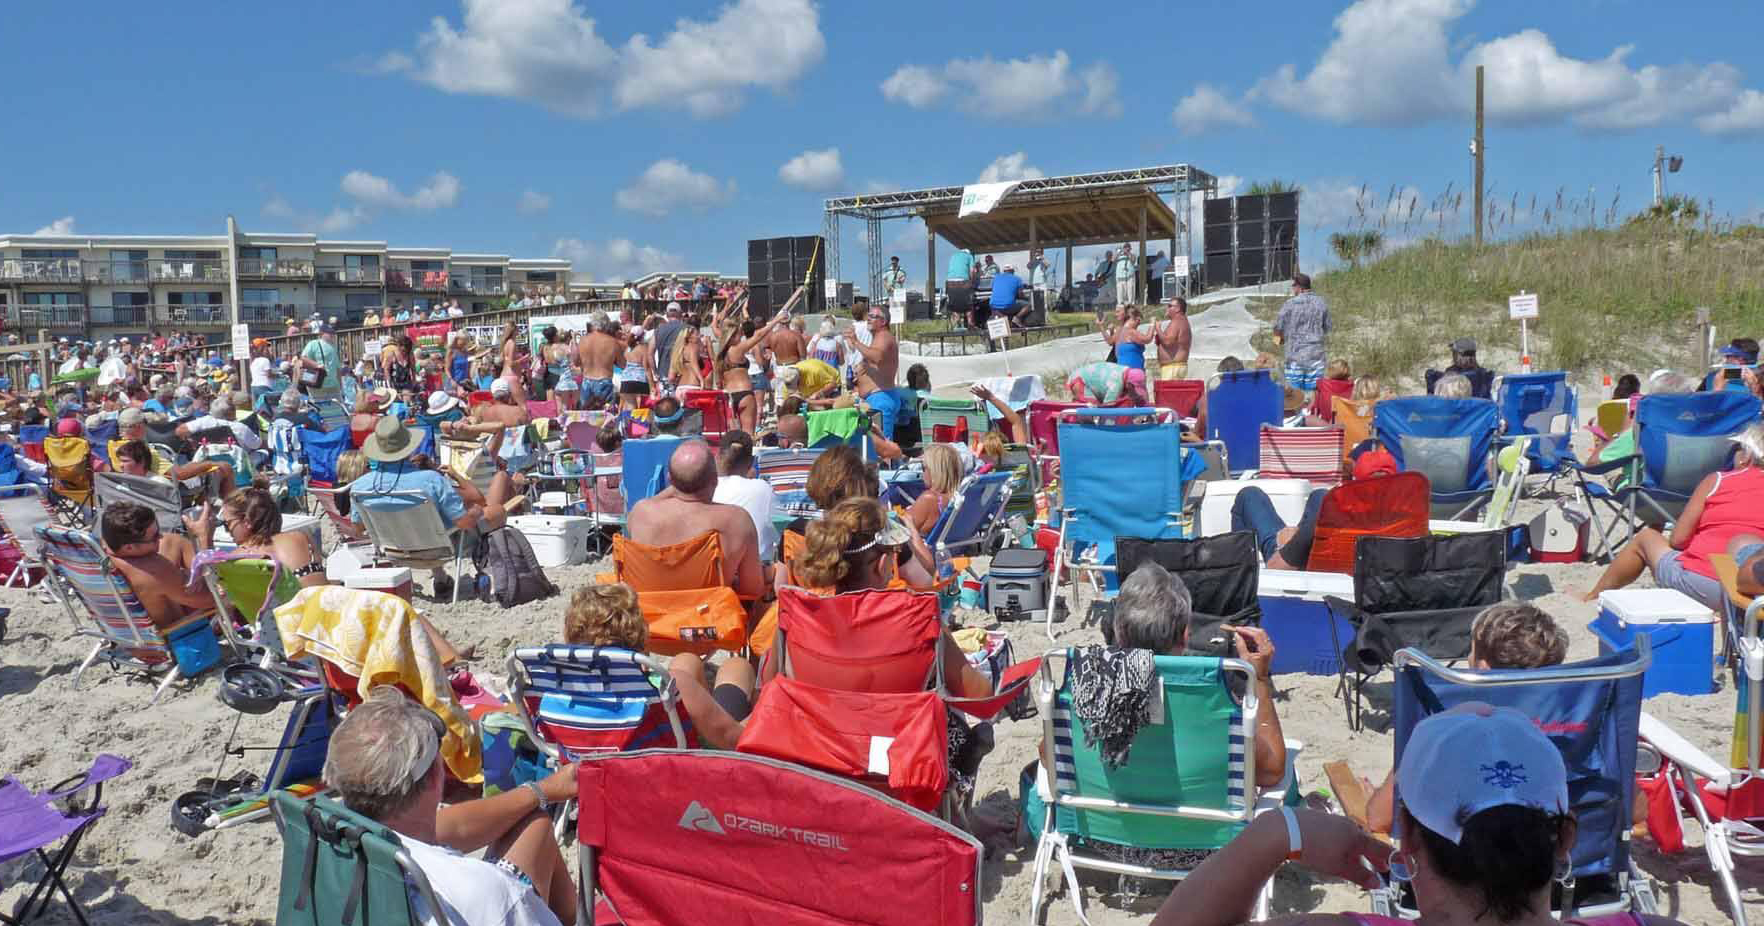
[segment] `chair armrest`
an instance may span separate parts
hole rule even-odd
[[[1297,787],[1296,763],[1304,748],[1304,742],[1290,738],[1285,738],[1285,748],[1284,772],[1281,780],[1272,786],[1259,789],[1254,811],[1256,815],[1272,810],[1276,810],[1283,805],[1287,794]]]
[[[1641,460],[1641,454],[1634,454],[1611,460],[1605,460],[1590,464],[1582,463],[1577,460],[1569,458],[1564,461],[1569,467],[1585,475],[1603,475],[1634,462]]]

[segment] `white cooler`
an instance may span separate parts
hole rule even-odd
[[[356,543],[341,544],[329,554],[325,562],[327,580],[335,582],[345,582],[352,574],[374,567],[374,549],[371,543],[360,542]]]
[[[350,588],[378,591],[395,595],[408,601],[412,599],[413,587],[412,571],[406,567],[382,567],[359,569],[343,579],[343,586]]]
[[[1263,569],[1259,576],[1258,591],[1263,625],[1276,649],[1271,669],[1274,673],[1335,674],[1339,671],[1340,651],[1336,649],[1330,628],[1331,614],[1323,599],[1326,595],[1354,601],[1354,584],[1352,575],[1337,573]],[[1350,646],[1354,633],[1351,623],[1340,616],[1335,616],[1336,632],[1343,647]]]
[[[1231,526],[1231,512],[1237,492],[1245,487],[1254,486],[1266,492],[1275,509],[1287,526],[1296,526],[1300,521],[1313,486],[1307,479],[1260,479],[1238,480],[1223,479],[1206,482],[1201,505],[1200,524],[1201,536],[1215,536],[1229,533]]]
[[[519,531],[528,541],[540,566],[547,568],[586,563],[589,557],[589,544],[593,528],[593,520],[586,517],[538,515],[508,517],[509,525]]]
[[[324,547],[322,541],[321,527],[324,519],[320,517],[301,514],[286,514],[282,515],[282,531],[302,531],[308,535],[315,551],[322,551]],[[238,546],[227,532],[224,525],[216,524],[213,540],[216,549],[224,549]]]

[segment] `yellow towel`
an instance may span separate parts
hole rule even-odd
[[[410,603],[398,596],[381,592],[335,586],[316,586],[302,589],[294,599],[274,611],[288,659],[296,659],[309,654],[325,660],[359,679],[357,693],[363,698],[377,685],[401,686],[444,721],[448,732],[439,751],[456,778],[469,784],[482,781],[481,741],[474,722],[455,699],[445,670]]]

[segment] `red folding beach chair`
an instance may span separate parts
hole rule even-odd
[[[955,827],[849,781],[763,757],[722,752],[653,750],[597,756],[581,763],[578,770],[580,895],[598,903],[594,921],[639,926],[686,923],[765,923],[778,926],[969,926],[980,922],[982,845]]]
[[[1049,400],[1037,400],[1031,402],[1029,408],[1029,426],[1032,442],[1044,456],[1052,456],[1057,458],[1058,448],[1057,423],[1062,412],[1073,409],[1080,409],[1088,406],[1083,402],[1061,402]]]
[[[1371,536],[1410,538],[1425,536],[1429,531],[1430,491],[1427,479],[1418,472],[1404,472],[1348,482],[1330,490],[1319,508],[1307,571],[1353,573],[1356,544],[1361,537]]]
[[[1334,398],[1339,397],[1346,400],[1351,396],[1353,385],[1352,380],[1320,379],[1317,384],[1313,401],[1308,409],[1310,413],[1329,423],[1334,423],[1335,419]]]
[[[717,444],[725,432],[731,428],[735,417],[728,393],[721,390],[683,387],[676,391],[677,397],[685,408],[699,410],[701,414],[701,435],[708,443]]]
[[[1153,400],[1155,406],[1170,409],[1183,417],[1193,417],[1206,388],[1205,381],[1190,379],[1182,380],[1158,380],[1153,383]]]

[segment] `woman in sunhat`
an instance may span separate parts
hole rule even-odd
[[[1552,885],[1569,880],[1577,826],[1570,804],[1566,768],[1557,748],[1524,713],[1482,704],[1467,704],[1422,720],[1412,731],[1398,768],[1397,849],[1376,839],[1347,817],[1291,807],[1259,815],[1238,836],[1178,884],[1160,908],[1152,926],[1220,926],[1248,921],[1260,888],[1284,861],[1293,860],[1319,873],[1346,879],[1368,889],[1382,886],[1381,871],[1412,886],[1421,924],[1476,923],[1491,926],[1558,926],[1551,912]],[[1397,926],[1408,921],[1373,914],[1347,913],[1280,916],[1273,922],[1347,926]],[[1559,921],[1574,926],[1669,926],[1678,922],[1662,916],[1624,913]]]

